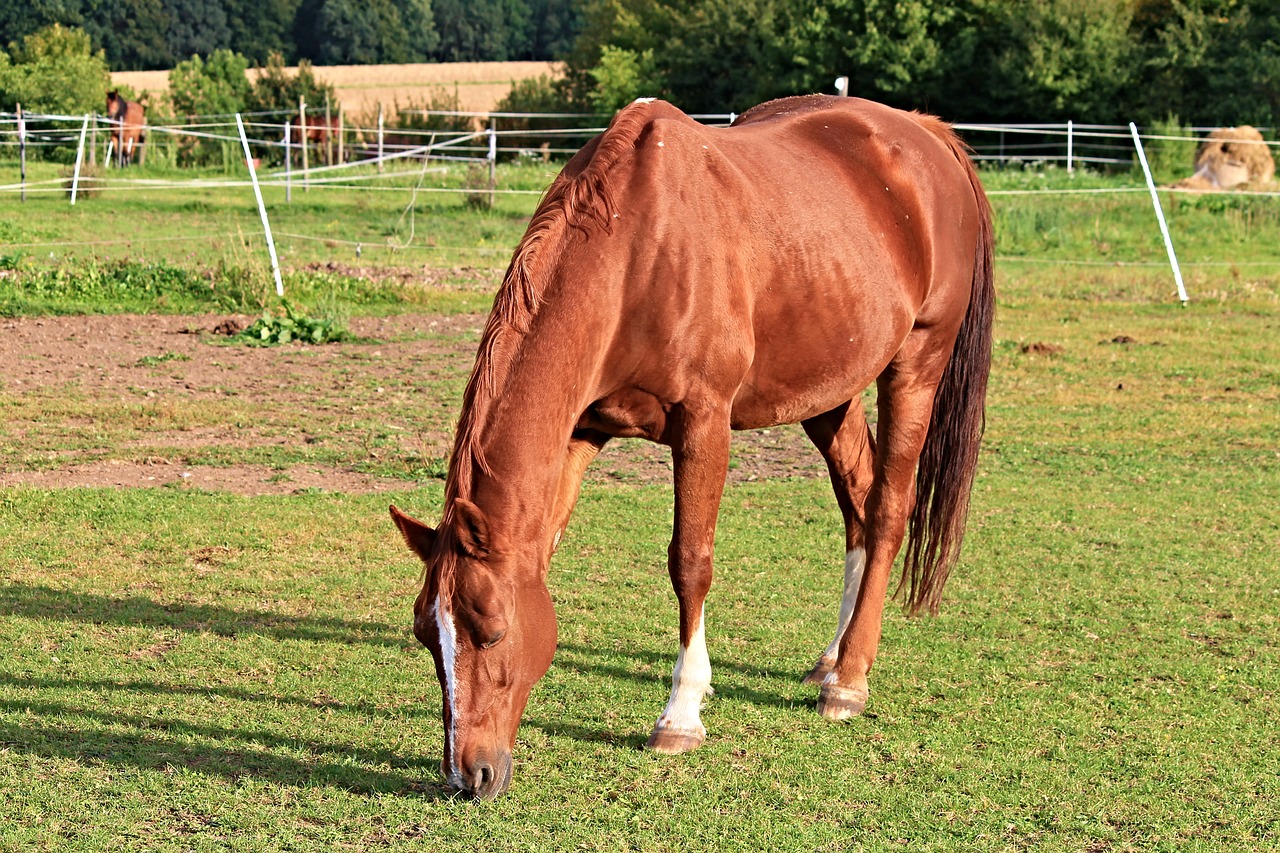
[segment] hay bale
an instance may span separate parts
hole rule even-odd
[[[1250,126],[1214,129],[1198,147],[1195,162],[1195,174],[1173,185],[1180,188],[1197,189],[1228,189],[1248,184],[1270,184],[1275,178],[1275,163],[1269,147],[1258,130]]]

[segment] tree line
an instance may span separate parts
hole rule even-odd
[[[1280,21],[1275,0],[255,0],[0,0],[0,39],[9,41],[9,52],[0,51],[0,103],[11,100],[20,83],[34,108],[42,89],[31,81],[56,75],[57,62],[44,61],[39,33],[50,21],[84,32],[86,50],[110,68],[167,67],[228,51],[252,65],[314,61],[317,65],[413,61],[556,59],[564,61],[563,76],[520,83],[503,105],[504,109],[609,113],[637,96],[664,96],[689,112],[739,112],[768,98],[813,91],[832,92],[836,76],[850,77],[849,93],[961,121],[1167,122],[1173,117],[1199,125],[1280,124]],[[43,60],[39,75],[28,65]]]
[[[15,42],[52,24],[84,29],[113,70],[167,70],[194,56],[206,57],[217,50],[232,50],[261,65],[277,53],[291,66],[304,59],[318,65],[549,59],[568,50],[577,28],[577,0],[38,0],[0,0],[0,43]]]

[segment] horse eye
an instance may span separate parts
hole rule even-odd
[[[505,637],[506,631],[504,628],[494,633],[485,641],[481,643],[480,648],[486,650],[491,648],[500,642]]]

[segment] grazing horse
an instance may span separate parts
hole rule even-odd
[[[449,787],[472,797],[495,797],[509,786],[517,727],[534,682],[549,668],[556,644],[556,621],[546,583],[550,560],[566,528],[586,466],[611,437],[642,437],[671,447],[676,510],[667,564],[679,606],[679,643],[670,698],[647,743],[656,752],[683,753],[704,741],[700,705],[712,688],[703,607],[711,583],[714,532],[729,460],[731,431],[800,422],[826,460],[845,525],[844,589],[834,638],[805,680],[820,684],[819,713],[837,721],[860,713],[866,703],[892,563],[906,540],[905,568],[899,585],[910,611],[936,611],[943,583],[958,556],[983,426],[994,303],[990,207],[962,144],[943,121],[857,99],[810,95],[770,102],[744,113],[727,130],[704,127],[663,101],[637,100],[571,159],[547,191],[510,263],[487,323],[467,388],[445,487],[443,519],[435,530],[391,506],[392,519],[427,571],[414,607],[414,633],[431,651],[443,693],[443,770]],[[872,436],[860,396],[873,380],[877,385],[878,424]]]
[[[336,141],[341,130],[341,124],[338,115],[325,116],[308,113],[304,115],[294,116],[290,123],[288,139],[292,146],[301,147],[303,132],[303,123],[305,119],[305,140],[307,144],[315,143],[324,163],[329,164],[332,157],[336,157]]]
[[[144,161],[145,153],[146,129],[145,109],[140,103],[127,101],[116,91],[109,91],[106,97],[106,114],[112,126],[110,138],[120,166],[129,165],[137,154],[137,162],[141,165]]]

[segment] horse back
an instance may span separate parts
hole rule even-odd
[[[572,209],[586,210],[604,233],[567,240],[557,258],[561,288],[590,288],[592,301],[614,320],[610,329],[599,330],[609,342],[603,386],[641,384],[665,398],[681,399],[693,384],[714,375],[726,394],[736,394],[734,425],[746,428],[808,417],[864,388],[898,352],[911,329],[936,324],[958,329],[971,284],[981,214],[964,160],[943,123],[856,99],[811,97],[770,102],[743,115],[731,128],[706,128],[664,102],[633,104],[571,162],[558,182]],[[642,376],[655,362],[644,353],[662,352],[661,364],[688,364],[698,369]]]

